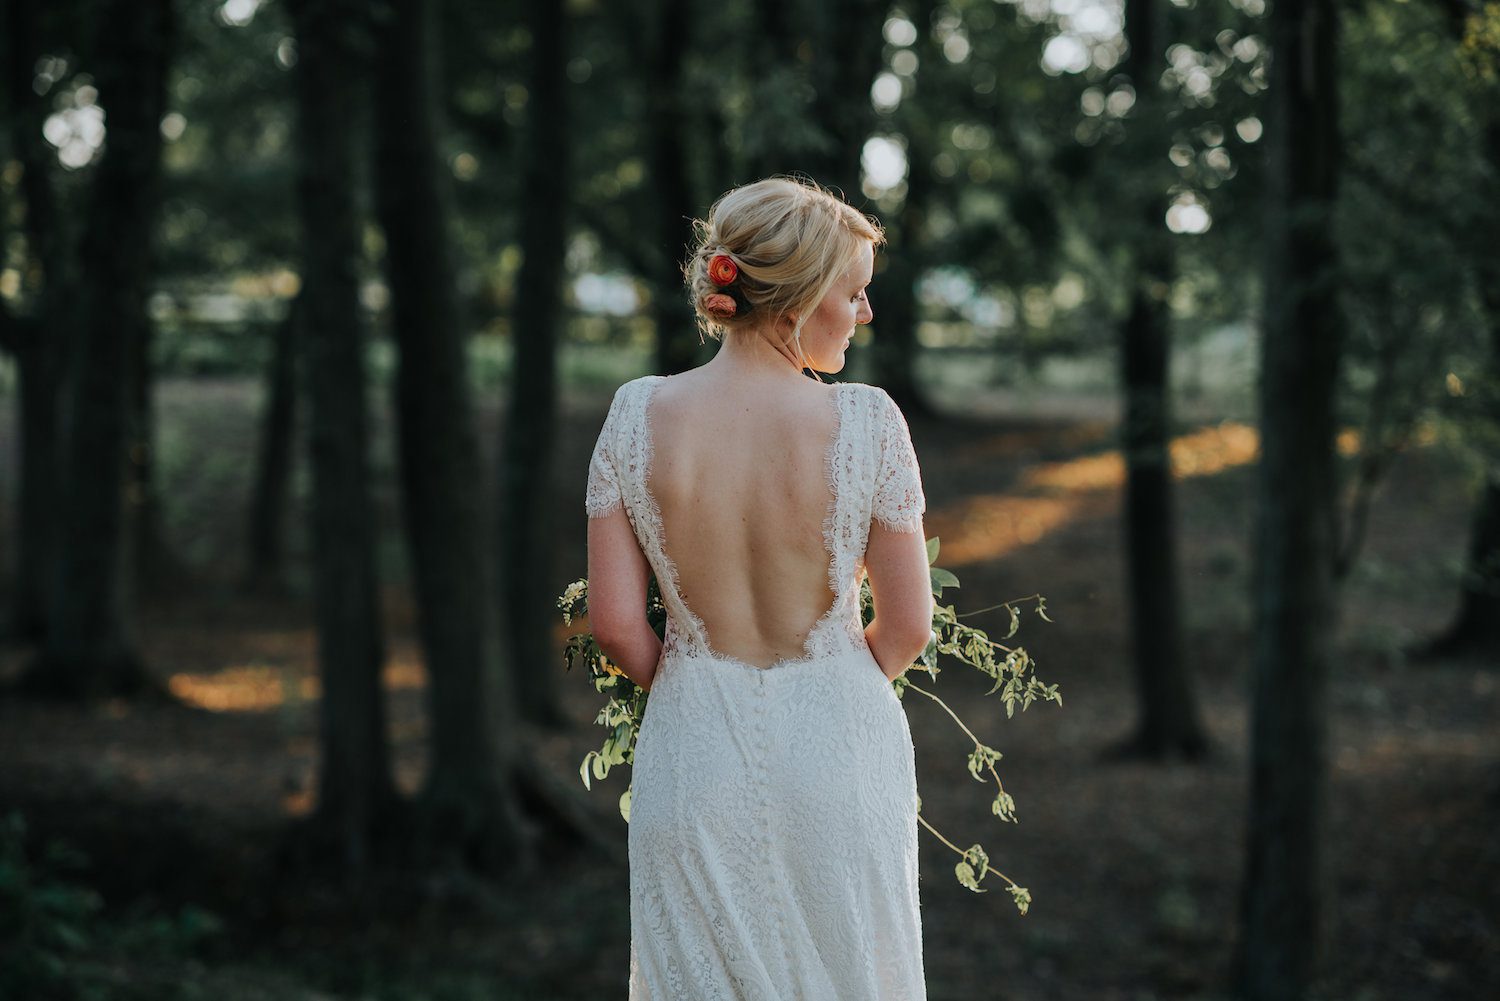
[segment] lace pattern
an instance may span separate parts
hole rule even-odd
[[[907,422],[893,399],[882,389],[875,388],[879,398],[878,432],[880,465],[877,475],[873,514],[885,527],[893,531],[910,532],[920,529],[925,500],[917,461]]]
[[[623,507],[660,586],[668,610],[665,648],[635,749],[629,833],[631,934],[629,988],[630,1001],[925,1001],[919,898],[914,750],[904,710],[863,641],[857,598],[870,526],[879,506],[888,519],[920,518],[922,503],[914,453],[886,454],[904,431],[888,395],[868,385],[844,382],[829,390],[838,421],[826,453],[825,471],[831,495],[823,526],[833,603],[807,636],[806,656],[762,668],[713,653],[702,623],[678,594],[676,566],[665,551],[661,512],[646,486],[653,452],[650,399],[666,377],[647,376],[619,387],[591,461],[585,509],[594,517]]]

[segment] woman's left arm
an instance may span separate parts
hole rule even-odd
[[[588,518],[588,620],[594,638],[602,651],[632,681],[647,691],[654,680],[663,645],[646,617],[649,564],[637,541],[623,506],[617,506],[607,515]]]

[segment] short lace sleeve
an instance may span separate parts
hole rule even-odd
[[[615,444],[621,419],[623,388],[616,391],[593,451],[588,470],[585,505],[587,515],[591,518],[604,517],[611,513],[623,503],[615,457]]]
[[[921,529],[925,502],[919,468],[906,419],[895,402],[884,390],[880,390],[880,406],[877,411],[876,424],[879,455],[872,511],[874,517],[887,529],[899,532],[913,532]]]

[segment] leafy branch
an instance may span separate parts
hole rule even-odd
[[[1024,648],[991,639],[985,631],[958,621],[962,618],[1003,609],[1009,613],[1008,629],[1001,640],[1010,640],[1020,630],[1022,606],[1033,601],[1037,615],[1049,623],[1043,596],[1035,594],[966,613],[958,613],[952,605],[935,606],[930,643],[912,666],[891,682],[898,698],[910,690],[938,704],[974,744],[966,763],[972,777],[983,784],[986,771],[997,787],[990,811],[1002,821],[1016,822],[1014,799],[1004,788],[995,766],[1003,754],[983,742],[946,702],[931,691],[910,681],[909,674],[922,670],[935,682],[940,672],[939,657],[948,656],[983,673],[995,682],[986,695],[999,693],[1010,719],[1018,706],[1023,711],[1036,701],[1062,702],[1057,685],[1047,685],[1034,674],[1035,664]],[[590,632],[571,635],[565,650],[568,670],[577,662],[585,665],[595,690],[607,698],[595,721],[609,730],[599,750],[585,753],[579,775],[588,789],[593,779],[603,780],[613,766],[633,764],[635,744],[649,695],[606,658]],[[1025,915],[1032,899],[1028,890],[989,865],[989,856],[979,843],[962,850],[922,816],[919,796],[917,821],[960,857],[954,871],[960,884],[976,892],[986,892],[979,884],[991,872],[1003,879],[1020,912]],[[556,602],[569,626],[573,617],[587,614],[587,580],[571,583]],[[959,586],[957,576],[934,565],[940,542],[936,537],[925,542],[933,596],[940,599],[945,588]],[[666,612],[654,577],[648,584],[647,618],[660,637],[664,635]],[[873,596],[867,579],[861,582],[861,620],[867,626],[874,618]],[[620,798],[620,812],[628,823],[631,791],[629,787]]]

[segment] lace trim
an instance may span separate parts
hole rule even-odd
[[[622,385],[615,393],[591,456],[588,469],[585,503],[587,517],[596,518],[608,516],[624,504],[617,470],[614,465],[614,449],[620,432],[620,416],[627,393]]]
[[[881,410],[879,416],[880,461],[871,513],[887,530],[905,533],[921,530],[925,501],[918,463],[905,417],[889,394],[877,387]]]
[[[638,420],[639,433],[633,436],[639,456],[639,466],[632,469],[636,473],[632,484],[639,490],[643,532],[646,536],[646,552],[655,569],[660,592],[669,612],[664,641],[664,656],[685,645],[694,650],[707,650],[706,638],[701,621],[686,605],[679,593],[676,563],[667,555],[663,542],[664,530],[659,507],[647,484],[654,449],[650,407],[655,388],[669,376],[654,375],[642,377]],[[674,625],[684,623],[689,631],[686,637],[680,635]]]

